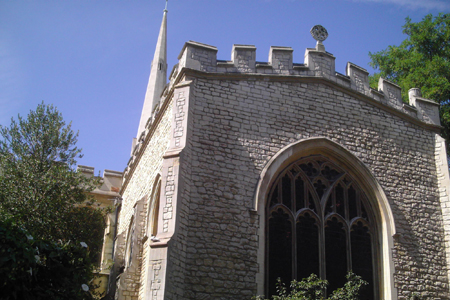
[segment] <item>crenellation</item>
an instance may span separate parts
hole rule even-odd
[[[309,74],[313,76],[324,77],[330,79],[335,76],[335,57],[331,54],[327,52],[323,51],[319,51],[314,48],[307,48],[305,52],[305,65],[307,65],[309,69]]]
[[[271,46],[269,53],[269,60],[268,58],[269,65],[271,65],[274,73],[281,74],[290,74],[293,69],[293,52],[294,50],[290,47],[285,47]]]
[[[268,62],[256,62],[256,47],[252,45],[233,45],[230,61],[224,60],[217,60],[217,47],[191,41],[185,44],[179,56],[179,62],[172,72],[171,80],[165,93],[169,93],[173,86],[177,76],[184,67],[210,73],[230,74],[234,73],[268,75],[293,75],[301,77],[321,77],[344,87],[352,89],[373,99],[378,102],[402,112],[406,115],[419,119],[427,124],[439,125],[439,115],[433,102],[427,101],[419,96],[414,96],[409,105],[402,102],[401,91],[399,86],[383,78],[379,79],[378,90],[370,89],[367,70],[349,62],[346,67],[346,76],[335,71],[335,57],[320,47],[306,49],[304,63],[293,63],[292,55],[294,50],[290,47],[270,46]]]
[[[440,125],[439,109],[439,105],[437,102],[427,99],[421,97],[421,91],[417,88],[413,88],[408,91],[409,99],[410,103],[417,108],[417,115],[419,119],[426,123],[437,125]]]
[[[351,80],[351,88],[365,95],[369,95],[370,93],[369,81],[368,77],[369,73],[367,70],[360,67],[348,61],[346,71]]]
[[[216,47],[192,41],[188,41],[190,42],[186,42],[179,56],[178,55],[179,63],[179,68],[187,68],[194,69],[202,71],[210,72],[214,72],[217,67],[217,53],[218,49]]]
[[[232,46],[231,60],[235,68],[236,68],[236,72],[245,73],[254,73],[256,69],[255,70],[256,58],[256,47],[253,45],[240,45],[236,44]]]
[[[380,78],[378,84],[378,90],[384,93],[384,97],[381,102],[386,105],[393,107],[400,110],[402,109],[403,105],[401,94],[401,88],[396,84],[381,77]]]

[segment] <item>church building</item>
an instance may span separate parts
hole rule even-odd
[[[293,279],[301,280],[313,273],[329,281],[329,292],[344,285],[347,272],[351,270],[369,283],[361,299],[407,300],[415,293],[425,299],[449,299],[450,233],[449,173],[444,139],[440,135],[439,105],[431,100],[422,98],[419,88],[409,90],[409,103],[403,103],[399,86],[380,77],[377,90],[369,88],[368,71],[348,62],[345,75],[335,71],[335,57],[325,50],[326,29],[319,25],[312,28],[315,47],[306,49],[303,63],[293,63],[293,49],[289,47],[270,47],[267,62],[256,62],[256,47],[252,45],[233,45],[230,60],[218,60],[216,47],[192,41],[185,43],[167,80],[167,8],[164,13],[138,130],[129,161],[123,175],[120,191],[121,202],[117,207],[117,224],[111,273],[109,280],[109,298],[121,300],[203,299],[249,299],[257,295],[269,296],[275,293],[275,283],[278,276],[287,284]]]

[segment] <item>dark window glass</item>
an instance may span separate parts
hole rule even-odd
[[[279,203],[278,200],[278,185],[276,185],[272,193],[271,202],[270,201],[270,206],[273,206]]]
[[[302,279],[307,277],[314,273],[319,276],[320,273],[319,268],[319,233],[317,223],[315,219],[311,217],[309,213],[307,213],[300,217],[299,218],[296,225],[297,232],[297,279]]]
[[[316,207],[315,209],[315,202],[313,197],[311,193],[309,191],[308,196],[309,194],[308,199],[308,206],[311,210],[315,211]]]
[[[347,268],[347,250],[346,233],[343,224],[339,222],[335,216],[333,219],[327,222],[325,230],[325,242],[326,264],[326,278],[329,282],[328,291],[329,294],[336,289],[343,286],[346,281],[345,277],[348,271]]]
[[[368,288],[374,285],[373,277],[372,260],[373,259],[371,243],[371,237],[368,231],[368,227],[364,226],[362,222],[360,221],[352,226],[351,237],[352,263],[352,268],[354,273],[360,276],[369,283],[368,287],[363,290],[361,294],[361,299],[365,299],[370,300],[374,299],[373,289]]]
[[[344,191],[341,185],[340,184],[335,188],[336,206],[336,212],[344,218],[345,218],[345,204]]]
[[[299,177],[296,178],[295,183],[296,205],[296,209],[297,211],[305,207],[305,201],[304,196],[305,198],[304,191],[304,184],[303,180]]]
[[[287,206],[290,209],[292,209],[292,202],[291,183],[291,179],[287,173],[283,178],[282,181],[282,200],[283,204]]]
[[[330,196],[327,201],[325,209],[325,215],[327,215],[331,213],[333,213],[333,199],[331,195]]]
[[[271,294],[276,294],[275,283],[277,278],[281,278],[283,282],[288,283],[292,280],[292,224],[288,214],[281,209],[277,209],[279,210],[272,212],[271,217],[269,220],[269,267],[270,271],[269,276],[269,282],[274,283],[270,285],[269,292]]]
[[[352,219],[356,217],[357,215],[357,207],[356,196],[356,192],[353,187],[352,185],[348,190],[348,194],[349,208],[350,219]]]

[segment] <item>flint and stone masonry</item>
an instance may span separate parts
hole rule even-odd
[[[234,44],[230,61],[216,59],[217,48],[196,42],[186,42],[161,97],[138,139],[124,173],[121,191],[122,201],[115,244],[115,271],[120,276],[115,286],[115,299],[133,300],[148,299],[249,299],[256,294],[264,294],[267,274],[266,237],[266,204],[271,184],[286,165],[301,158],[317,154],[325,156],[353,174],[367,194],[376,213],[379,230],[375,247],[379,257],[376,264],[379,279],[375,288],[379,299],[409,299],[414,292],[427,299],[449,299],[450,223],[449,177],[446,151],[440,132],[438,104],[420,96],[420,90],[410,90],[409,104],[402,102],[400,87],[382,78],[376,91],[370,88],[366,69],[347,63],[346,75],[335,72],[335,56],[325,51],[324,46],[306,49],[304,63],[292,63],[293,49],[288,47],[270,47],[268,62],[255,62],[256,46]]]

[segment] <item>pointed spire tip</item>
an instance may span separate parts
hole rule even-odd
[[[167,8],[168,2],[168,0],[166,0],[166,2],[164,12],[168,12]]]

